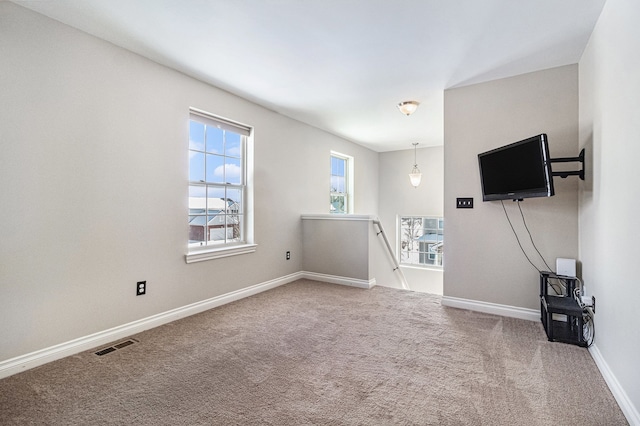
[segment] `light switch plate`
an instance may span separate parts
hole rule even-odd
[[[467,197],[465,198],[457,198],[456,201],[456,208],[473,208],[473,198],[471,197]]]

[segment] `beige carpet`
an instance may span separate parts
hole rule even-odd
[[[138,342],[100,357],[89,351],[5,379],[0,381],[0,424],[100,425],[104,424],[135,425],[550,425],[623,425],[627,423],[586,349],[547,341],[540,323],[442,307],[437,296],[378,287],[366,290],[303,280],[133,336]]]

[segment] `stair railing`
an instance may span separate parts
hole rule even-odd
[[[403,289],[410,290],[408,283],[405,276],[403,272],[400,268],[400,266],[394,254],[385,232],[383,227],[378,218],[373,219],[373,223],[377,226],[379,230],[376,235],[381,235],[383,239],[386,246],[388,252],[392,260],[394,267],[393,271],[398,273],[400,278],[401,284]]]

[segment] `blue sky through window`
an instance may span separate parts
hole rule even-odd
[[[201,182],[242,185],[242,171],[241,162],[242,150],[241,135],[236,133],[210,126],[191,120],[189,138],[189,180],[193,182]]]
[[[331,192],[338,192],[342,193],[346,192],[345,186],[346,178],[345,180],[346,163],[346,159],[331,156]]]

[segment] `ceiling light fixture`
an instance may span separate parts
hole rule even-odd
[[[416,156],[416,152],[418,143],[413,143],[414,149],[414,165],[409,177],[411,184],[416,188],[420,185],[422,176],[422,174],[418,168],[417,165]]]
[[[400,102],[397,106],[400,111],[404,114],[408,116],[415,112],[419,105],[419,102],[415,101],[403,101],[405,102]]]

